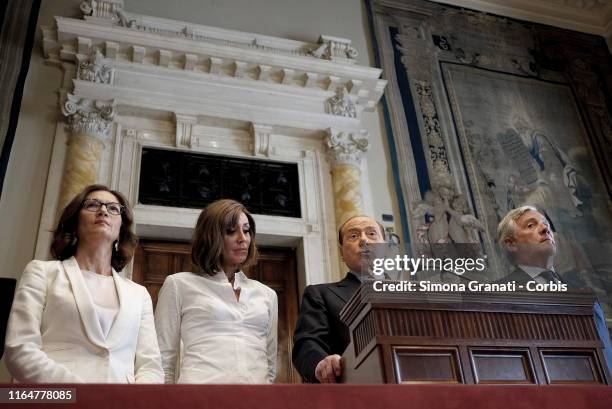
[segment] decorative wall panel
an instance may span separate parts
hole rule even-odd
[[[612,302],[612,132],[611,120],[612,82],[612,60],[603,38],[425,1],[366,0],[377,59],[389,84],[384,100],[390,150],[394,162],[397,194],[403,210],[402,222],[409,251],[415,251],[423,244],[462,242],[478,242],[489,261],[486,279],[496,279],[508,274],[509,267],[494,244],[497,223],[508,211],[524,204],[535,205],[545,213],[552,223],[558,242],[556,269],[572,287],[593,289],[603,301]],[[448,228],[448,220],[457,214],[468,216],[474,223],[462,240]],[[433,208],[445,210],[433,217]]]

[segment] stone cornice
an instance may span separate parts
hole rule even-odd
[[[127,27],[135,31],[147,32],[169,37],[185,38],[203,42],[214,43],[226,46],[230,45],[241,48],[255,48],[288,55],[310,55],[320,58],[333,59],[337,61],[352,64],[357,54],[355,49],[350,46],[350,40],[326,36],[322,36],[316,44],[220,28],[151,16],[129,13],[124,10],[123,0],[85,0],[81,5],[81,10],[84,14],[84,19],[98,25]],[[323,43],[330,43],[341,46],[331,50],[324,50]],[[342,45],[348,43],[348,48]],[[344,51],[345,55],[341,55]]]
[[[112,86],[86,81],[74,80],[74,94],[82,97],[109,100],[114,100],[120,115],[122,110],[122,106],[137,107],[158,111],[179,112],[185,115],[196,116],[200,115],[258,123],[272,123],[276,125],[307,130],[319,130],[331,127],[348,131],[356,131],[362,128],[360,120],[355,118],[327,114],[321,109],[307,109],[313,104],[295,97],[286,96],[282,98],[275,97],[270,103],[265,105],[257,102],[258,93],[242,93],[242,99],[239,103],[236,97],[220,98],[211,98],[207,95],[217,95],[221,86],[197,84],[194,82],[181,84],[185,90],[189,90],[189,95],[168,92],[163,94],[156,90],[145,87],[129,88],[118,86]],[[165,87],[169,89],[173,87],[172,82],[168,82]],[[188,84],[194,85],[190,90]]]
[[[325,59],[310,54],[326,54],[325,44],[332,44],[336,54],[350,46],[350,41],[322,36],[318,45],[202,26],[189,25],[169,20],[141,16],[133,20],[158,25],[159,31],[144,31],[118,25],[103,24],[95,20],[81,20],[56,16],[54,28],[43,28],[43,46],[46,59],[52,63],[81,61],[98,49],[116,69],[115,76],[120,79],[122,70],[139,69],[160,77],[167,75],[191,77],[201,74],[202,78],[213,76],[224,81],[236,79],[236,86],[247,89],[269,89],[270,85],[276,85],[279,91],[286,90],[300,97],[320,93],[322,106],[333,96],[339,86],[344,86],[357,106],[357,111],[373,109],[382,95],[386,82],[380,79],[381,69],[358,66],[348,62],[348,57]],[[183,35],[177,34],[182,32],[191,33]]]

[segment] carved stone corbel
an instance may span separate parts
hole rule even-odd
[[[270,138],[273,128],[272,126],[259,124],[251,123],[251,133],[253,140],[253,156],[259,156],[267,157],[271,154],[270,142]]]
[[[177,147],[185,147],[192,148],[197,145],[197,139],[193,132],[193,127],[197,122],[197,117],[191,115],[187,115],[175,113],[176,128],[175,143]]]

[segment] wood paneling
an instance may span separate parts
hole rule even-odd
[[[602,351],[603,345],[597,334],[593,316],[594,294],[584,291],[570,291],[563,293],[461,293],[429,293],[425,292],[383,293],[377,291],[368,283],[364,283],[340,313],[340,318],[350,327],[351,341],[344,355],[346,372],[342,380],[346,382],[391,383],[442,383],[446,382],[492,384],[524,384],[579,383],[610,384],[611,380]],[[378,371],[371,371],[375,361],[379,364]]]
[[[572,351],[550,350],[551,351],[542,350],[541,353],[544,365],[547,381],[551,384],[580,383],[588,383],[597,384],[602,383],[602,376],[600,367],[597,363],[597,360],[594,351],[586,351],[582,350],[576,351]]]
[[[396,309],[385,311],[387,325],[382,327],[385,335],[399,335],[443,338],[450,337],[496,339],[519,339],[594,341],[599,340],[592,317],[586,316],[531,314],[519,314],[496,312],[450,311]]]
[[[396,373],[396,383],[463,383],[460,368],[457,348],[423,348],[401,347],[393,347]]]
[[[481,349],[470,350],[470,355],[474,373],[475,383],[482,384],[496,384],[500,383],[509,384],[531,384],[535,383],[535,377],[528,349],[513,349],[503,350]]]

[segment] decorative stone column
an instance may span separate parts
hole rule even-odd
[[[67,99],[62,107],[62,113],[67,117],[70,133],[67,144],[65,164],[60,193],[58,209],[62,209],[68,202],[86,186],[97,182],[99,169],[105,142],[108,138],[115,112],[113,101],[94,101],[68,94]]]
[[[344,131],[339,131],[331,128],[327,130],[326,143],[328,150],[331,166],[337,228],[349,218],[363,213],[362,206],[361,179],[360,163],[362,154],[367,151],[369,144],[366,131],[362,131],[360,135]]]

